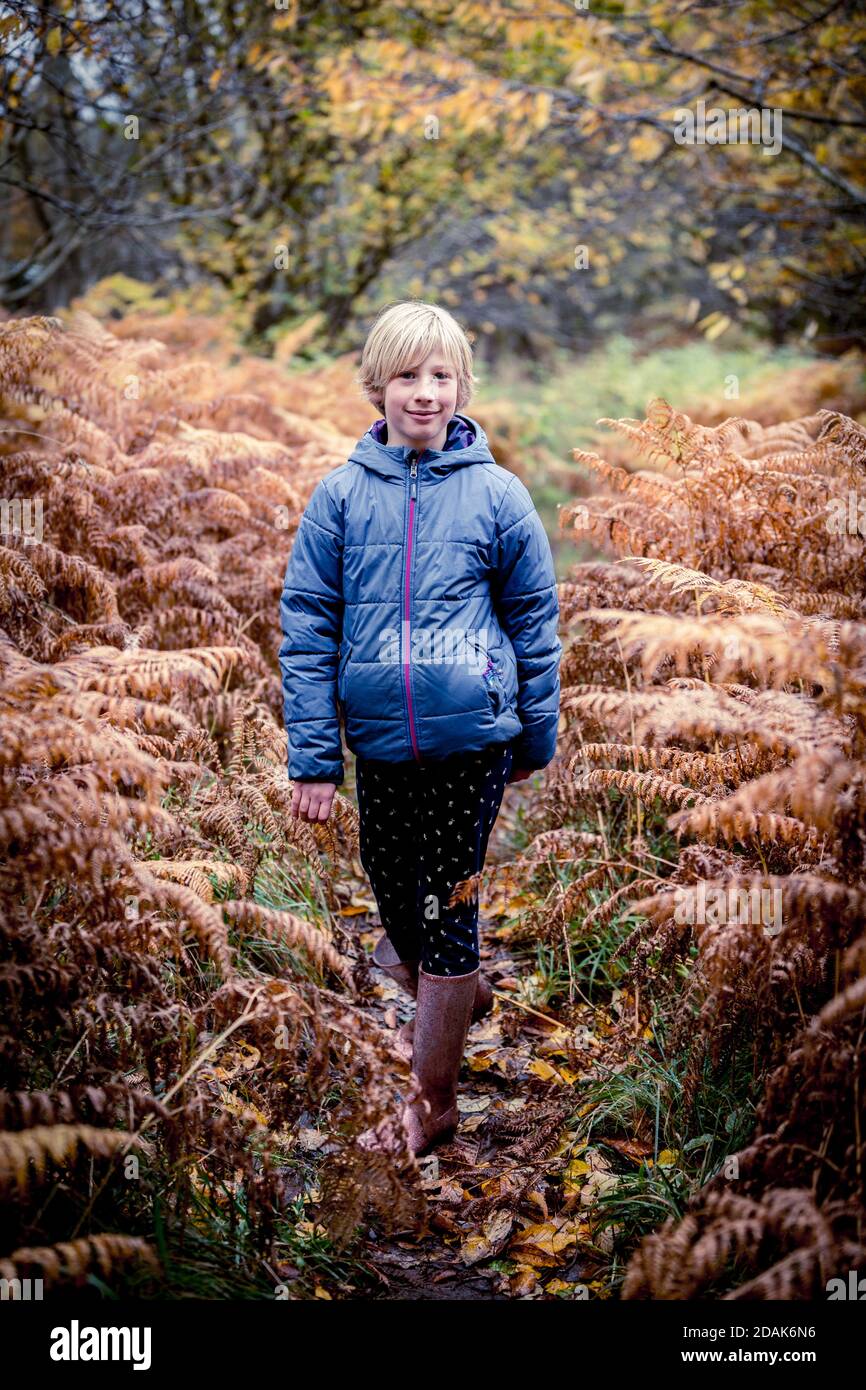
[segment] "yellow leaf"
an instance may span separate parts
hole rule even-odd
[[[326,1235],[327,1233],[322,1225],[308,1220],[301,1220],[295,1224],[294,1231],[306,1235],[314,1236],[315,1235]]]
[[[551,92],[544,91],[537,94],[535,100],[535,108],[533,124],[535,130],[540,130],[548,125],[553,99]]]
[[[241,1055],[240,1061],[241,1065],[245,1070],[249,1070],[255,1067],[261,1059],[261,1054],[259,1049],[242,1040],[237,1043],[238,1050]]]
[[[59,52],[62,46],[63,35],[60,27],[54,27],[48,33],[45,41],[48,52],[53,56]]]
[[[719,319],[705,331],[705,336],[708,341],[712,341],[723,334],[731,324],[731,319],[725,315],[720,315]]]
[[[507,1053],[493,1050],[486,1050],[466,1057],[467,1064],[470,1070],[479,1072],[486,1071],[495,1071],[504,1076],[508,1076]]]
[[[552,1265],[560,1262],[566,1251],[575,1244],[578,1238],[578,1229],[573,1222],[555,1220],[529,1226],[516,1236],[509,1245],[509,1252],[526,1263],[536,1266]]]
[[[578,1285],[574,1283],[569,1283],[556,1278],[550,1281],[543,1287],[546,1293],[558,1294],[560,1293],[574,1296]]]
[[[535,1059],[526,1066],[526,1071],[531,1072],[540,1077],[541,1079],[551,1081],[559,1081],[560,1077],[554,1068],[547,1063],[540,1059]]]
[[[211,74],[208,80],[208,84],[211,90],[215,90],[219,83],[221,78],[222,70],[221,68],[216,68]]]
[[[514,1214],[506,1208],[501,1208],[485,1222],[481,1233],[477,1233],[468,1237],[461,1247],[461,1258],[465,1264],[473,1264],[482,1259],[491,1258],[499,1253],[505,1244],[514,1222]]]
[[[644,161],[654,158],[659,155],[669,142],[665,134],[657,129],[652,128],[631,137],[628,143],[631,154],[640,161]]]

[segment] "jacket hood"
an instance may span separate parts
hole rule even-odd
[[[466,415],[456,414],[449,421],[445,450],[424,449],[418,457],[419,471],[436,476],[444,476],[451,471],[469,464],[482,464],[495,463],[485,432],[478,422]],[[349,461],[358,463],[384,477],[404,478],[407,466],[407,457],[413,450],[411,445],[384,445],[377,437],[385,420],[375,422],[357,443],[349,457]],[[460,440],[469,437],[472,441],[461,445]]]

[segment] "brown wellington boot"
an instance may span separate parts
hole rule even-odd
[[[372,957],[377,966],[386,972],[414,998],[417,997],[419,961],[402,961],[387,935],[383,933],[373,950]],[[471,1021],[476,1022],[491,1011],[493,1003],[493,989],[487,977],[479,970],[477,986]],[[397,1036],[396,1051],[406,1060],[411,1062],[415,1024],[414,1017],[400,1027]]]
[[[429,974],[420,967],[412,1061],[412,1070],[421,1086],[419,1098],[405,1106],[402,1117],[412,1151],[418,1158],[453,1137],[458,1125],[457,1084],[477,989],[479,969],[460,976],[441,976]]]
[[[493,1004],[493,990],[491,984],[483,972],[479,968],[475,999],[470,1022],[474,1023],[491,1011]],[[398,1042],[397,1049],[400,1054],[410,1061],[414,1037],[415,1019],[411,1018],[398,1031]]]
[[[419,961],[402,961],[386,934],[382,934],[372,953],[373,960],[414,998],[417,997]],[[471,1021],[476,1022],[491,1011],[493,1003],[493,989],[487,977],[479,969],[477,986]],[[397,1052],[407,1060],[411,1061],[415,1022],[414,1017],[402,1025],[398,1031]]]

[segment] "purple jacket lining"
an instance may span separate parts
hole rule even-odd
[[[444,449],[449,450],[467,447],[474,442],[474,431],[457,416],[453,416],[448,424]],[[383,416],[372,424],[368,432],[378,443],[387,446],[387,421]]]

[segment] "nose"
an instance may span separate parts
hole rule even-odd
[[[418,402],[431,403],[436,397],[436,388],[438,385],[433,378],[427,378],[423,380],[419,379],[416,385],[415,398]]]

